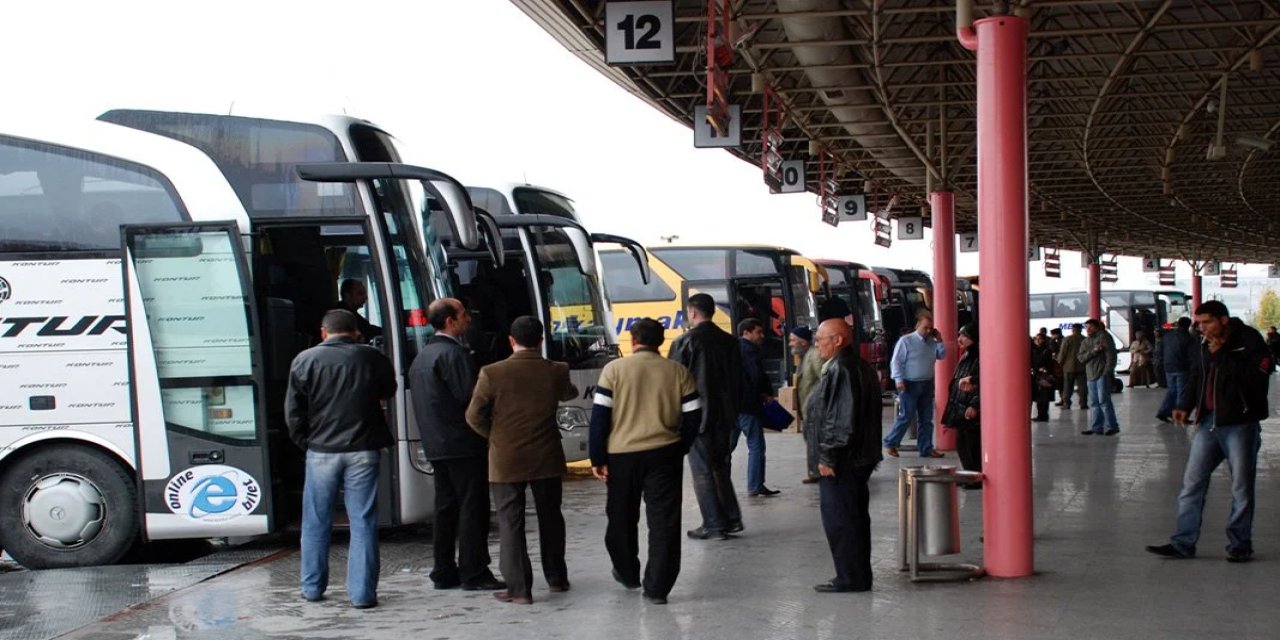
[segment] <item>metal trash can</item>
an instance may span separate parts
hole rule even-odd
[[[929,482],[919,485],[920,501],[920,547],[924,554],[934,556],[957,554],[961,551],[960,538],[960,527],[957,484],[953,482]],[[915,472],[921,476],[955,476],[956,466],[926,466]]]

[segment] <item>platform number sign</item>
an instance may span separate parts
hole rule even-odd
[[[1268,277],[1273,279],[1280,278],[1280,264],[1272,264],[1268,266]]]
[[[919,217],[902,217],[898,219],[898,240],[920,240],[924,238],[923,218]]]
[[[1143,273],[1159,273],[1161,265],[1158,258],[1151,256],[1143,256]]]
[[[606,41],[606,62],[611,65],[635,64],[673,63],[675,59],[674,38],[674,12],[672,0],[652,1],[607,2],[605,13]]]
[[[1202,275],[1207,276],[1220,276],[1222,271],[1220,262],[1216,261],[1209,261],[1204,263],[1202,271]]]
[[[865,195],[860,194],[856,195],[840,196],[837,201],[838,202],[839,220],[843,222],[848,221],[863,221],[867,220],[868,216],[866,209],[866,199]]]
[[[978,235],[975,231],[971,233],[964,233],[959,235],[959,251],[962,253],[967,253],[976,252],[979,250]]]
[[[801,193],[805,191],[806,183],[805,162],[802,160],[788,160],[781,163],[781,184],[779,190],[780,193]]]
[[[1027,258],[1028,262],[1040,261],[1042,258],[1042,251],[1040,246],[1032,244],[1028,246],[1028,251]]]
[[[706,105],[698,105],[694,107],[693,122],[695,148],[717,148],[738,147],[741,143],[741,106],[733,103],[729,108],[727,128],[724,136],[720,136],[707,120],[708,111]]]

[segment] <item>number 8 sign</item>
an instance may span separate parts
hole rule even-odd
[[[898,219],[898,240],[918,240],[923,239],[924,235],[923,226],[923,219],[920,217],[903,217]]]
[[[605,14],[606,40],[606,62],[611,65],[646,63],[671,63],[675,62],[673,0],[655,1],[607,2]]]

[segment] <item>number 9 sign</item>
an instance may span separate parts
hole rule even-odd
[[[605,2],[606,52],[606,62],[611,65],[646,63],[671,63],[675,62],[673,0],[659,0],[661,1]]]
[[[841,222],[849,222],[864,221],[868,218],[865,202],[865,195],[851,195],[838,197],[837,204]]]

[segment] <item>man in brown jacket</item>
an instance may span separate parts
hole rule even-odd
[[[556,418],[559,402],[577,397],[577,389],[571,384],[568,365],[541,358],[544,325],[532,316],[521,316],[514,321],[509,334],[513,355],[505,360],[482,368],[465,418],[475,432],[489,440],[489,478],[496,505],[500,539],[500,568],[508,590],[495,592],[495,599],[518,604],[531,604],[532,570],[525,534],[526,486],[532,489],[538,519],[540,550],[544,575],[552,592],[566,592],[570,587],[565,559],[565,522],[561,512],[562,480],[566,465]]]

